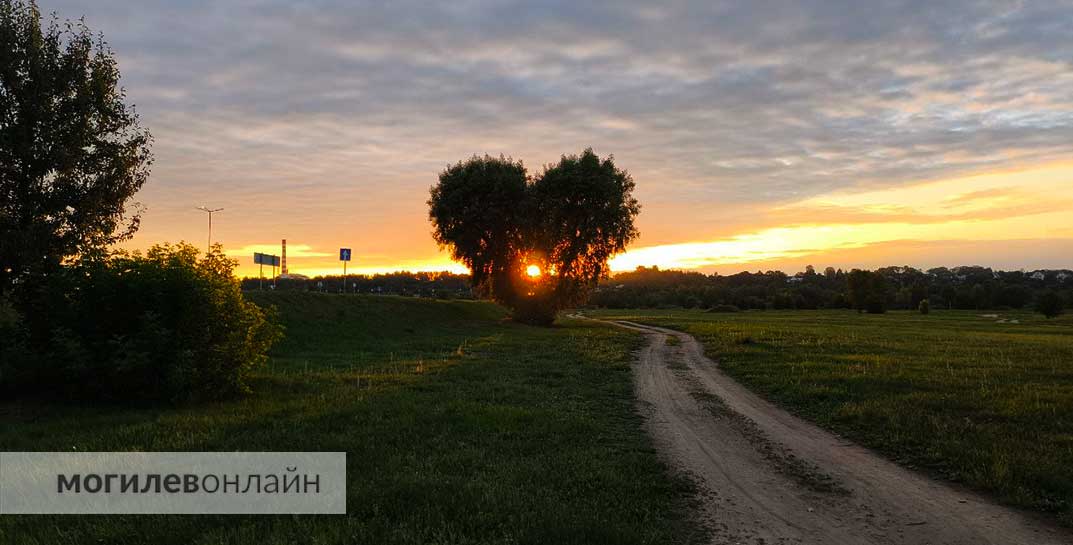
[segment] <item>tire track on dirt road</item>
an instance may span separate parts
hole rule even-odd
[[[663,456],[678,469],[692,475],[703,490],[703,515],[716,543],[781,544],[785,543],[946,545],[1021,544],[1073,544],[1073,533],[1034,515],[999,506],[978,495],[954,485],[938,482],[888,461],[863,448],[792,415],[757,396],[726,376],[704,353],[700,343],[684,332],[618,320],[612,324],[644,333],[648,340],[635,363],[636,391],[648,428]]]

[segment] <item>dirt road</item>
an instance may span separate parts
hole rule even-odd
[[[642,332],[649,338],[636,364],[637,392],[650,431],[668,461],[694,477],[705,491],[705,516],[714,533],[713,543],[779,544],[783,543],[836,544],[1072,544],[1073,534],[1030,515],[998,506],[970,492],[932,480],[887,461],[869,451],[791,415],[756,396],[723,374],[715,363],[703,355],[702,345],[686,333],[628,322],[615,324]]]

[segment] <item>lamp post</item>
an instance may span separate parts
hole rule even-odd
[[[212,213],[224,210],[221,208],[211,209],[205,206],[195,208],[205,212],[208,214],[208,246],[207,251],[211,253],[211,241],[212,219]]]

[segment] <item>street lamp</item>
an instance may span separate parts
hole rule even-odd
[[[208,215],[208,247],[207,251],[211,253],[211,241],[212,219],[212,213],[224,210],[221,208],[211,209],[205,206],[196,207],[196,209],[206,212]]]

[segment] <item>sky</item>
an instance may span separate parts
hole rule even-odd
[[[642,210],[637,222],[642,237],[610,263],[615,271],[646,265],[727,273],[750,270],[907,265],[923,267],[977,264],[1005,269],[1073,268],[1073,2],[690,1],[644,2],[343,1],[183,0],[39,0],[40,9],[85,22],[105,37],[117,55],[126,95],[155,137],[153,175],[136,198],[145,208],[141,230],[125,247],[142,249],[160,241],[206,243],[206,217],[195,206],[222,207],[213,218],[213,238],[241,262],[239,274],[257,275],[252,252],[275,252],[286,237],[291,273],[339,273],[338,248],[353,248],[350,272],[463,269],[434,244],[427,216],[428,191],[444,166],[478,153],[522,158],[532,174],[561,157],[590,147],[632,173]]]

